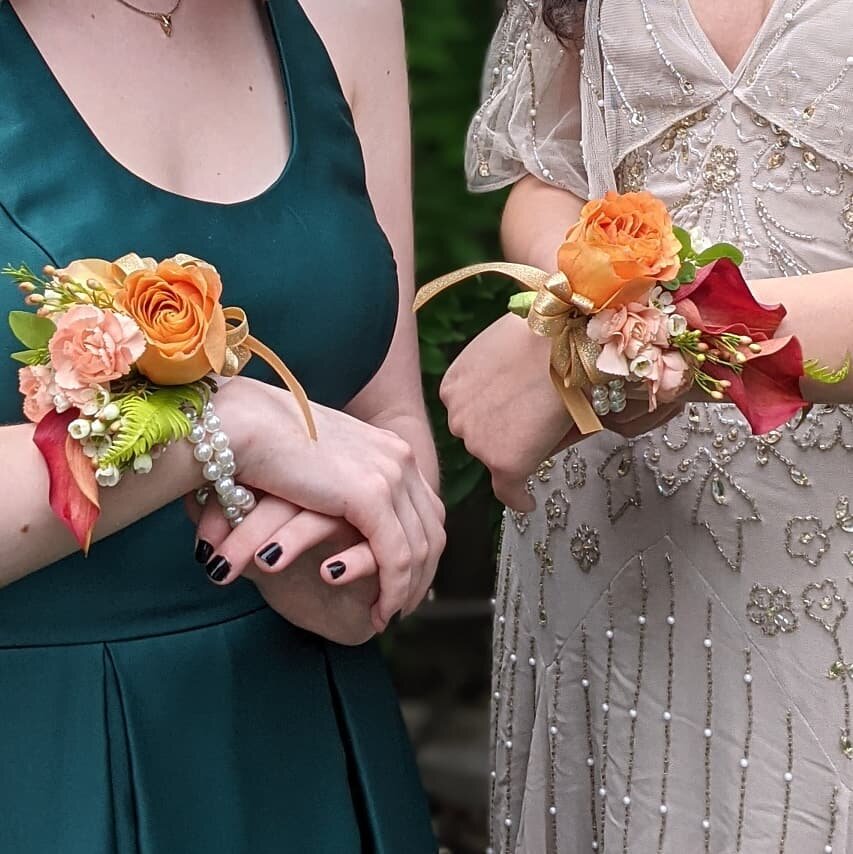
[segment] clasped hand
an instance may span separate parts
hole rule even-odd
[[[237,424],[234,440],[239,480],[258,495],[258,506],[232,531],[214,501],[199,509],[188,502],[190,514],[198,523],[198,539],[215,581],[227,585],[245,573],[254,582],[272,607],[292,622],[339,642],[356,643],[385,629],[394,614],[410,614],[429,591],[445,541],[443,504],[421,473],[411,447],[397,435],[322,406],[312,406],[319,437],[317,442],[308,441],[288,394],[275,388],[243,378],[223,388],[218,406],[224,424]],[[257,435],[258,425],[265,425],[262,435]]]

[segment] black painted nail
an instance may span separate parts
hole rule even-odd
[[[197,542],[195,550],[195,559],[198,563],[203,565],[208,563],[212,556],[214,550],[212,545],[207,541],[199,539]]]
[[[211,580],[218,583],[223,581],[230,572],[231,566],[229,562],[223,556],[216,556],[206,564],[206,573]]]
[[[275,565],[279,560],[283,553],[281,546],[277,543],[273,543],[268,545],[263,549],[257,553],[257,557],[268,566],[271,567]]]
[[[346,564],[340,561],[336,561],[327,565],[330,575],[333,580],[337,580],[341,578],[346,571]]]

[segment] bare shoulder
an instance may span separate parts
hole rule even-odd
[[[404,54],[403,41],[403,21],[401,0],[304,0],[299,1],[327,48],[348,100],[353,104],[360,89],[369,85],[375,75],[395,72]]]

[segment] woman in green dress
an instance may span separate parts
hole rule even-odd
[[[198,541],[179,500],[202,483],[188,443],[176,443],[149,476],[131,475],[106,496],[94,546],[86,560],[47,507],[47,472],[23,420],[14,364],[0,371],[0,459],[5,480],[0,521],[0,851],[18,854],[357,854],[430,854],[436,850],[423,797],[393,693],[374,643],[355,646],[415,604],[429,585],[443,542],[436,465],[419,389],[414,328],[407,311],[412,285],[407,97],[400,11],[395,0],[342,4],[328,0],[185,0],[166,10],[115,0],[0,0],[0,264],[62,265],[75,258],[190,253],[218,266],[229,302],[246,308],[254,333],[289,363],[311,395],[321,440],[309,442],[290,396],[256,363],[216,394],[217,411],[233,442],[242,482],[260,492],[265,541],[255,521],[241,546],[204,519]],[[0,310],[19,309],[20,296],[11,285],[0,290]],[[0,352],[10,354],[16,346],[2,324]]]

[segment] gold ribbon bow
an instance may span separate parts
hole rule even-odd
[[[224,365],[220,375],[230,377],[240,374],[254,353],[272,368],[295,399],[304,419],[311,439],[317,440],[317,432],[307,395],[295,376],[281,359],[268,347],[249,333],[248,319],[244,310],[237,307],[223,308],[226,328]],[[158,262],[151,258],[143,258],[133,252],[113,262],[124,277],[142,269],[155,270]],[[193,265],[211,267],[208,263],[185,254],[179,254],[169,259],[182,266]]]
[[[306,422],[310,438],[315,441],[317,437],[316,426],[311,411],[308,398],[303,388],[294,375],[282,360],[267,346],[249,334],[248,320],[244,310],[236,307],[224,309],[226,324],[226,351],[225,364],[222,371],[222,376],[229,377],[239,374],[254,354],[264,360],[277,374],[296,401]]]
[[[416,295],[413,310],[417,312],[437,295],[463,281],[478,275],[489,272],[502,274],[514,279],[536,295],[527,319],[529,328],[536,334],[551,339],[551,378],[577,428],[584,436],[602,430],[602,424],[582,390],[589,385],[607,381],[608,377],[597,370],[596,363],[601,348],[586,335],[587,316],[595,308],[589,299],[572,291],[569,281],[563,273],[550,274],[534,266],[503,262],[495,262],[472,265],[442,276],[423,286]]]

